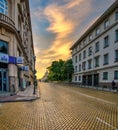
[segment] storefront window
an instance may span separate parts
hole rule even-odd
[[[0,0],[0,13],[7,14],[8,9],[7,0]]]
[[[0,40],[0,53],[3,53],[8,54],[8,43]]]

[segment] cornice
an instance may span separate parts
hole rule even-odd
[[[84,34],[74,43],[70,49],[71,50],[76,46],[77,46],[79,42],[80,42],[90,33],[101,23],[108,17],[109,17],[110,14],[112,14],[112,12],[116,10],[117,8],[118,10],[118,0],[117,0],[103,13],[104,14],[100,16],[96,21]]]

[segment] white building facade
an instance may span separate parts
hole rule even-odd
[[[74,68],[73,82],[79,84],[90,86],[98,86],[111,88],[111,82],[114,80],[116,82],[116,86],[118,86],[118,1],[116,0],[106,12],[89,28],[79,39],[71,48],[72,52],[72,57]]]

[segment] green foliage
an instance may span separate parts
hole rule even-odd
[[[48,80],[51,81],[71,81],[73,72],[74,72],[72,61],[71,59],[70,59],[66,61],[64,61],[60,59],[59,61],[53,61],[50,67],[47,68],[49,72],[48,76]]]

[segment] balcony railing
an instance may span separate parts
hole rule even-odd
[[[13,26],[15,26],[15,24],[13,20],[7,16],[1,13],[0,14],[0,21],[2,21]]]

